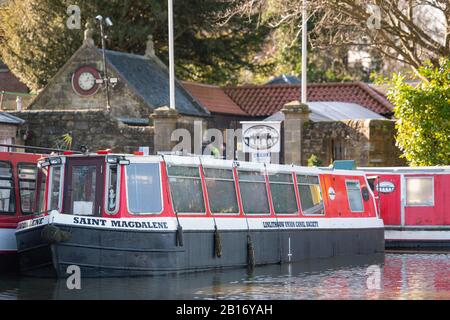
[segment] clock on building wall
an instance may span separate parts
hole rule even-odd
[[[78,94],[82,96],[89,96],[95,94],[99,88],[99,84],[96,80],[101,78],[99,72],[96,68],[89,66],[82,66],[75,71],[72,77],[72,86],[74,91]]]

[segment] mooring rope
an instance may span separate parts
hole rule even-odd
[[[249,224],[247,215],[244,211],[243,213],[246,221],[247,229],[247,266],[251,269],[253,269],[255,265],[255,259],[254,248],[250,232]],[[232,166],[237,167],[236,162],[234,162]]]
[[[216,257],[220,258],[222,255],[222,250],[221,239],[219,231],[217,226],[216,219],[213,213],[211,212],[211,216],[213,217],[214,225],[214,253]],[[202,173],[205,179],[205,185],[206,183],[206,177],[201,159],[199,156],[200,166]],[[211,211],[211,207],[210,210]]]
[[[277,214],[276,215],[275,208],[274,209],[274,215],[276,220],[277,230],[278,241],[279,253],[279,262],[277,263],[281,264],[282,262],[282,253],[281,236],[281,232]],[[265,173],[268,178],[268,173],[266,163],[264,163]],[[270,179],[269,181],[269,189],[270,187]],[[272,202],[273,204],[273,201]]]
[[[168,170],[167,166],[167,162],[165,160],[164,155],[161,155],[161,156],[163,160],[166,172],[167,180],[167,187],[169,191],[169,194],[171,199],[173,210],[176,216],[177,225],[176,238],[176,246],[183,246],[183,230],[179,220],[178,213],[175,205],[173,199],[172,191],[170,187]]]

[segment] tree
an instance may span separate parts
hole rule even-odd
[[[405,77],[396,73],[390,83],[391,87],[388,92],[388,97],[394,105],[395,116],[398,120],[396,124],[397,134],[396,138],[397,144],[403,152],[403,156],[413,166],[440,165],[450,165],[450,59],[441,61],[439,68],[430,64],[417,69],[420,76],[427,79],[414,86],[405,82]]]
[[[107,49],[144,54],[147,35],[153,34],[156,54],[167,63],[167,2],[158,0],[9,0],[0,7],[0,54],[2,59],[16,75],[33,90],[41,89],[82,43],[83,35],[83,27],[88,19],[93,19],[98,14],[110,17],[115,25],[108,29]],[[246,69],[257,72],[262,72],[270,66],[253,64],[252,59],[255,53],[260,51],[269,29],[264,27],[256,28],[257,20],[244,18],[236,16],[229,19],[226,24],[217,24],[219,13],[225,11],[235,1],[231,0],[191,0],[189,1],[174,1],[174,21],[176,72],[178,77],[182,79],[222,84],[229,83],[237,83],[240,69]],[[68,18],[67,9],[69,5],[78,5],[81,10],[81,29],[70,29],[65,25]],[[95,42],[99,43],[98,29]]]
[[[373,50],[385,58],[395,60],[416,71],[422,65],[428,60],[435,66],[439,65],[440,58],[450,56],[450,1],[445,0],[308,0],[308,11],[311,19],[315,20],[308,36],[313,48],[326,49],[341,47],[369,50]],[[275,2],[271,0],[248,0],[238,3],[226,13],[230,16],[253,16],[255,11],[272,12],[269,16],[270,24],[275,27],[283,24],[296,31],[297,39],[301,28],[301,12],[303,0],[280,0]]]

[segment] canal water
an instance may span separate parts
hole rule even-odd
[[[450,299],[450,254],[411,254],[387,253],[383,255],[323,259],[287,265],[274,265],[257,267],[252,271],[243,268],[150,277],[126,278],[81,279],[81,290],[68,290],[66,280],[44,279],[9,276],[0,276],[0,299],[263,299],[267,300],[284,299]]]

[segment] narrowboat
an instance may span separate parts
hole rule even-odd
[[[366,173],[369,182],[377,199],[376,202],[385,225],[385,236],[386,248],[393,249],[415,249],[450,250],[450,166],[440,167],[408,167],[386,168],[362,168]]]
[[[28,153],[14,152],[0,152],[0,272],[18,271],[17,247],[16,246],[15,231],[18,222],[28,218],[33,212],[33,206],[35,193],[37,174],[37,162],[41,155]]]
[[[37,276],[68,277],[74,265],[79,268],[83,277],[134,276],[205,270],[216,268],[255,266],[338,256],[367,255],[384,252],[383,222],[378,215],[374,196],[362,171],[350,170],[327,171],[316,168],[222,160],[201,156],[114,154],[102,150],[91,154],[54,156],[41,160],[38,165],[46,177],[45,186],[37,190],[40,210],[47,213],[22,222],[17,226],[16,235],[21,271],[25,274]]]

